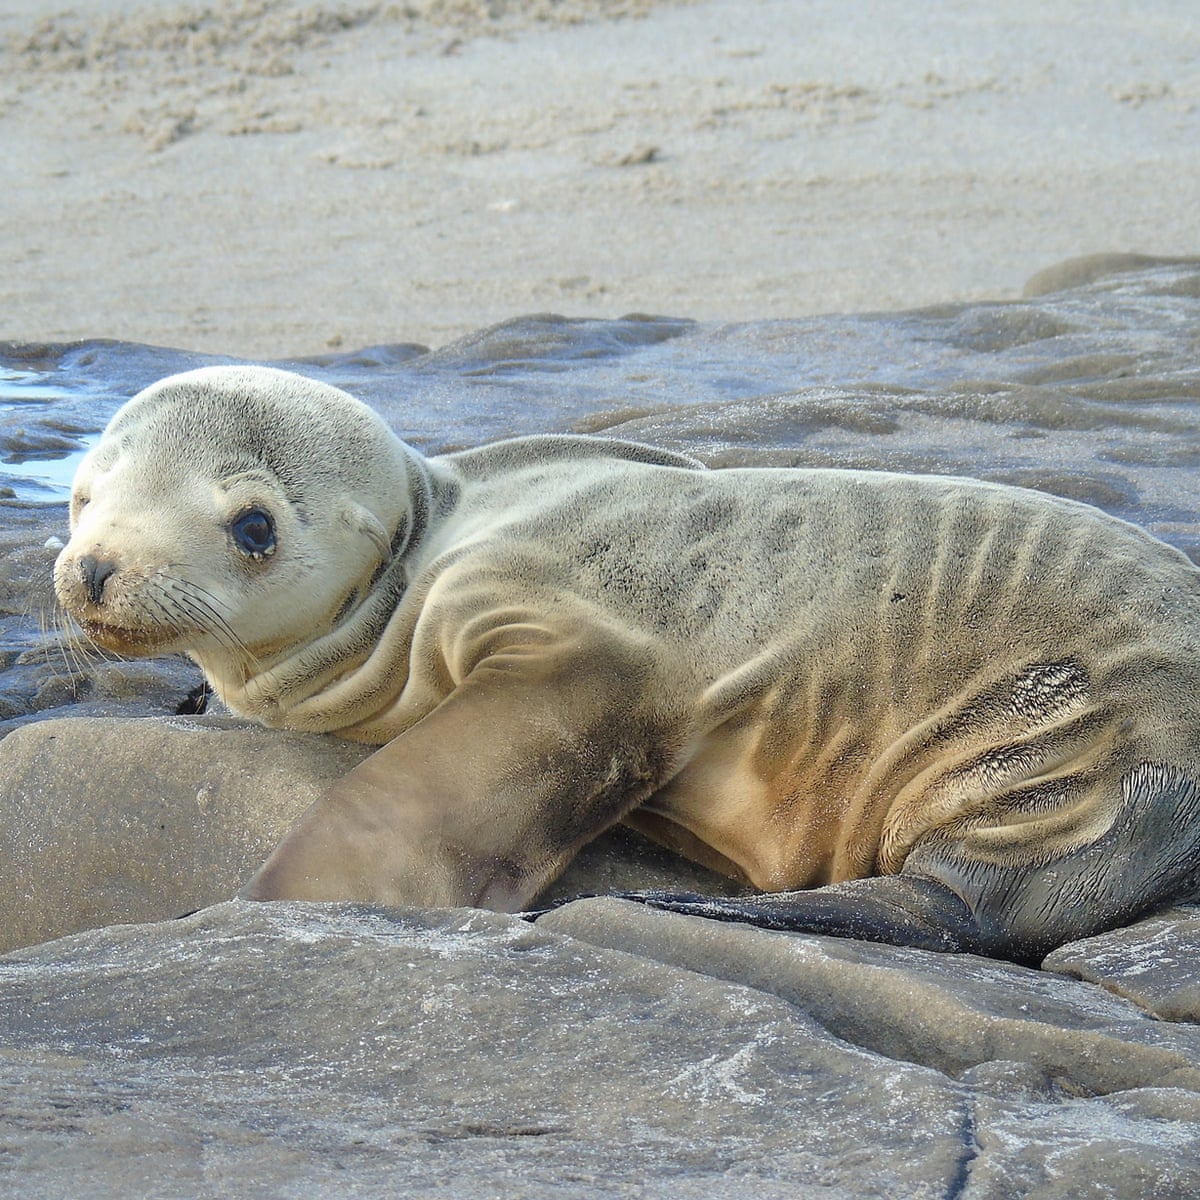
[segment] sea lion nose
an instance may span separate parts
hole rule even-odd
[[[116,570],[116,565],[113,561],[99,559],[91,554],[80,557],[79,564],[80,575],[90,602],[98,606],[102,601],[104,587],[107,580]]]

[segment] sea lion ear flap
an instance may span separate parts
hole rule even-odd
[[[352,531],[366,536],[376,547],[382,563],[386,564],[391,560],[392,556],[389,534],[380,521],[365,507],[352,502],[343,508],[341,515],[342,522]]]

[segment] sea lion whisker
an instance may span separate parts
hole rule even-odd
[[[194,579],[190,573],[185,575],[176,573],[184,564],[172,564],[172,574],[163,578],[170,586],[173,597],[184,593],[198,606],[207,613],[213,622],[229,630],[232,636],[236,639],[228,620],[221,611],[221,601],[213,592]]]
[[[200,632],[208,634],[227,644],[227,633],[216,614],[207,612],[190,597],[186,591],[171,584],[155,581],[158,585],[152,590],[147,588],[142,597],[142,603],[153,610],[160,625],[170,630],[175,637],[182,639]]]
[[[190,618],[219,642],[234,658],[240,669],[257,670],[260,665],[258,659],[239,636],[226,617],[219,612],[216,599],[205,589],[189,581],[173,579],[168,593],[172,603],[187,613]]]
[[[210,631],[222,638],[229,649],[252,660],[253,656],[227,618],[220,612],[215,599],[202,589],[190,586],[175,597],[193,613],[198,615],[210,623]]]
[[[71,665],[68,669],[75,674],[85,674],[95,663],[116,661],[118,656],[111,653],[88,636],[84,630],[80,628],[71,615],[57,604],[54,609],[56,639],[64,651],[70,654]]]
[[[61,644],[64,654],[64,658],[68,660],[68,671],[77,675],[85,674],[95,664],[105,662],[109,657],[102,647],[93,642],[72,625],[63,623]]]
[[[49,610],[50,619],[47,623],[47,610],[43,607],[39,612],[39,626],[47,663],[51,663],[55,654],[60,658],[68,676],[74,680],[85,672],[87,655],[85,646],[69,617],[57,604]]]
[[[95,664],[108,660],[110,656],[81,632],[61,605],[56,604],[47,609],[44,605],[38,612],[39,629],[41,636],[41,651],[48,668],[55,672],[53,679],[64,678],[68,683],[73,697],[77,697],[81,686],[89,677]],[[61,663],[62,671],[60,676],[55,668],[56,661]]]

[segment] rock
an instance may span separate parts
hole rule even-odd
[[[1044,966],[1097,984],[1116,995],[1126,997],[1145,1011],[1165,1021],[1200,1023],[1200,908],[1182,906],[1174,910],[1125,928],[1064,946],[1047,957]]]
[[[1195,263],[1195,259],[1184,259],[1131,253],[1109,252],[1082,256],[1066,260],[1036,273],[1026,283],[1022,294],[1027,298],[1038,297],[1069,289],[1080,288],[1115,276],[1183,263]]]
[[[9,949],[107,923],[149,921],[174,917],[232,896],[276,844],[292,820],[316,799],[320,789],[364,757],[365,748],[332,738],[286,735],[227,720],[184,718],[149,720],[91,718],[45,721],[19,728],[0,743],[0,863],[10,864],[0,877],[0,898],[6,917],[0,936],[0,949]]]
[[[701,920],[597,901],[568,907],[537,925],[492,913],[230,902],[175,922],[95,930],[0,958],[0,1088],[0,1189],[15,1197],[80,1195],[92,1197],[523,1197],[775,1200],[912,1196],[1192,1197],[1200,1186],[1200,1094],[1176,1077],[1200,1052],[1200,1029],[1159,1023],[1091,985],[991,962],[727,927],[717,935]]]
[[[783,998],[812,1014],[831,1034],[885,1056],[922,1063],[954,1078],[998,1060],[1014,1060],[1033,1067],[1048,1087],[1074,1095],[1101,1095],[1165,1083],[1200,1090],[1200,1031],[1152,1022],[1133,1005],[1053,973],[967,955],[949,954],[809,935],[776,936],[773,931],[679,916],[612,899],[594,899],[574,903],[540,918],[537,927],[567,933],[592,943],[745,985]]]

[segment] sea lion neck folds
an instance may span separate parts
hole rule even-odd
[[[702,916],[1033,959],[1061,941],[1114,925],[1187,892],[1200,872],[1200,570],[1144,532],[1077,503],[979,481],[834,470],[707,470],[685,456],[598,438],[528,437],[430,460],[403,444],[367,406],[324,384],[264,368],[212,368],[164,380],[128,402],[80,468],[72,505],[72,535],[55,568],[60,603],[95,641],[130,654],[188,651],[230,708],[275,726],[343,734],[381,747],[301,819],[245,890],[248,896],[524,907],[592,836],[623,819],[683,853],[771,894],[734,901],[664,895],[637,899]]]

